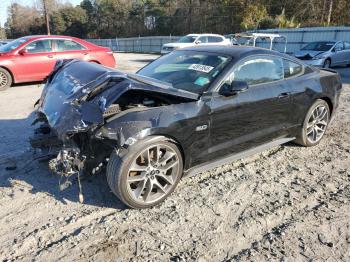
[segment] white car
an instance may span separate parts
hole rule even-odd
[[[176,49],[196,45],[231,45],[231,44],[230,40],[221,35],[213,34],[188,34],[188,35],[181,37],[177,42],[164,44],[161,50],[161,54],[166,54]]]

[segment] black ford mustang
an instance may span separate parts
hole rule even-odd
[[[159,58],[134,74],[126,74],[94,64],[73,60],[59,61],[48,79],[38,104],[36,122],[42,122],[31,140],[32,146],[56,148],[58,156],[50,161],[51,168],[56,172],[67,177],[84,173],[94,173],[105,164],[108,182],[113,192],[127,205],[134,208],[150,207],[161,202],[173,191],[183,174],[193,174],[292,140],[304,146],[313,146],[319,143],[336,111],[342,86],[339,74],[330,70],[320,70],[306,65],[290,56],[264,49],[248,47],[199,46],[178,50]]]

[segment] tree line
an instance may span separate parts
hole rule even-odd
[[[312,26],[325,26],[350,25],[350,0],[344,0],[208,0],[82,0],[78,6],[62,3],[58,0],[41,0],[45,1],[48,13],[50,30],[52,34],[69,35],[84,38],[107,38],[156,35],[184,35],[190,33],[214,33],[227,34],[250,30],[272,28],[290,28]],[[12,39],[26,35],[37,34],[46,34],[45,14],[42,2],[36,6],[26,6],[13,2],[8,9],[8,17],[4,28],[0,28],[0,37]]]

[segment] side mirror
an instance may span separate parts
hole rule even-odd
[[[239,93],[247,91],[249,87],[248,86],[247,82],[243,81],[232,81],[231,85],[225,84],[222,86],[219,92],[219,94],[226,97],[236,95]]]
[[[195,44],[199,44],[203,42],[201,40],[197,40],[196,39]]]
[[[18,54],[23,55],[27,54],[28,52],[28,50],[24,48],[25,49],[21,49],[18,53]]]

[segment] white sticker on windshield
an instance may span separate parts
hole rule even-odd
[[[206,73],[209,73],[214,67],[209,66],[205,65],[197,64],[192,64],[189,66],[189,70],[190,69]]]

